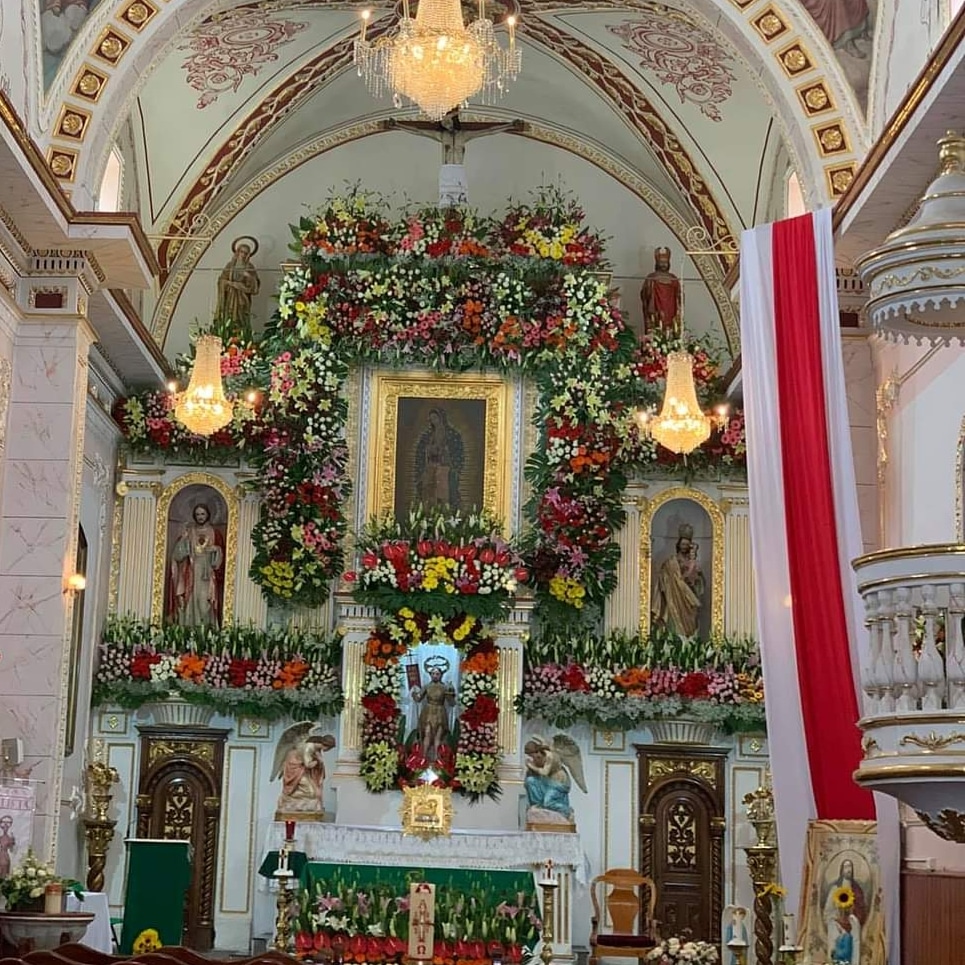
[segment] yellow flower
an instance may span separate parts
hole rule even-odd
[[[133,943],[132,949],[135,955],[140,955],[149,953],[162,948],[162,943],[158,932],[155,929],[149,928],[143,930],[136,938]]]
[[[848,886],[841,886],[834,889],[832,893],[832,901],[835,907],[842,911],[850,910],[855,905],[855,894],[852,888]]]

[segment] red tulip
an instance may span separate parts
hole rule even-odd
[[[522,961],[523,953],[523,949],[519,944],[513,943],[506,946],[506,957],[509,962],[518,963]]]
[[[486,547],[480,551],[479,558],[482,563],[489,564],[493,563],[496,557],[495,551],[491,547]]]
[[[427,557],[431,555],[433,546],[432,542],[428,540],[419,540],[416,546],[417,552],[420,557]]]
[[[365,945],[365,954],[367,962],[382,962],[384,955],[384,947],[381,938],[375,936],[366,938]]]
[[[486,943],[480,940],[475,940],[470,943],[470,957],[474,959],[483,959],[487,958]]]
[[[303,954],[312,950],[314,946],[313,935],[308,932],[298,932],[295,937],[295,947],[296,953]]]
[[[332,943],[330,936],[325,932],[317,932],[314,936],[314,949],[320,951],[330,948]]]
[[[459,958],[466,958],[470,957],[470,942],[460,939],[455,942],[454,951],[454,957]]]
[[[488,945],[487,953],[490,958],[495,959],[502,959],[505,955],[505,949],[501,942],[497,941],[491,941]]]

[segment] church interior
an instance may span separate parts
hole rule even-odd
[[[921,965],[957,961],[965,930],[965,408],[958,379],[965,370],[965,11],[960,0],[883,4],[873,0],[397,0],[2,0],[0,37],[0,958],[44,965],[199,965],[202,959],[463,965],[615,959],[743,965]]]

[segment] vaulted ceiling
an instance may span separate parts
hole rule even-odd
[[[725,280],[741,229],[782,213],[784,178],[794,169],[811,204],[826,203],[844,190],[867,143],[862,104],[870,52],[870,19],[861,22],[862,0],[841,0],[837,16],[828,18],[825,4],[815,6],[821,27],[797,0],[673,0],[672,5],[639,0],[605,0],[590,4],[545,0],[504,0],[486,7],[498,24],[511,12],[520,17],[523,74],[496,106],[472,105],[466,118],[524,121],[523,128],[472,141],[466,154],[472,204],[494,211],[541,183],[560,180],[581,198],[590,220],[608,233],[615,278],[633,320],[640,280],[652,267],[652,248],[668,244],[674,252],[674,270],[684,279],[688,325],[715,333],[736,353],[736,318]],[[186,346],[191,328],[212,312],[216,274],[230,256],[232,238],[254,236],[263,288],[255,312],[266,318],[289,237],[287,225],[342,185],[358,180],[397,200],[432,201],[436,194],[440,145],[381,124],[399,111],[369,95],[351,61],[361,5],[330,0],[65,0],[76,15],[72,22],[43,15],[35,25],[45,47],[43,87],[33,131],[77,207],[94,207],[112,148],[123,160],[122,201],[137,210],[157,246],[163,275],[139,303],[146,322],[169,354]],[[374,5],[374,29],[390,27],[398,13],[393,6]]]

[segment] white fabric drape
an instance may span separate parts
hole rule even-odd
[[[742,358],[752,547],[758,627],[766,685],[765,704],[775,800],[782,883],[787,889],[786,907],[794,912],[799,906],[808,821],[816,817],[808,767],[794,645],[785,518],[775,344],[771,234],[769,225],[743,232],[741,245],[740,300]]]

